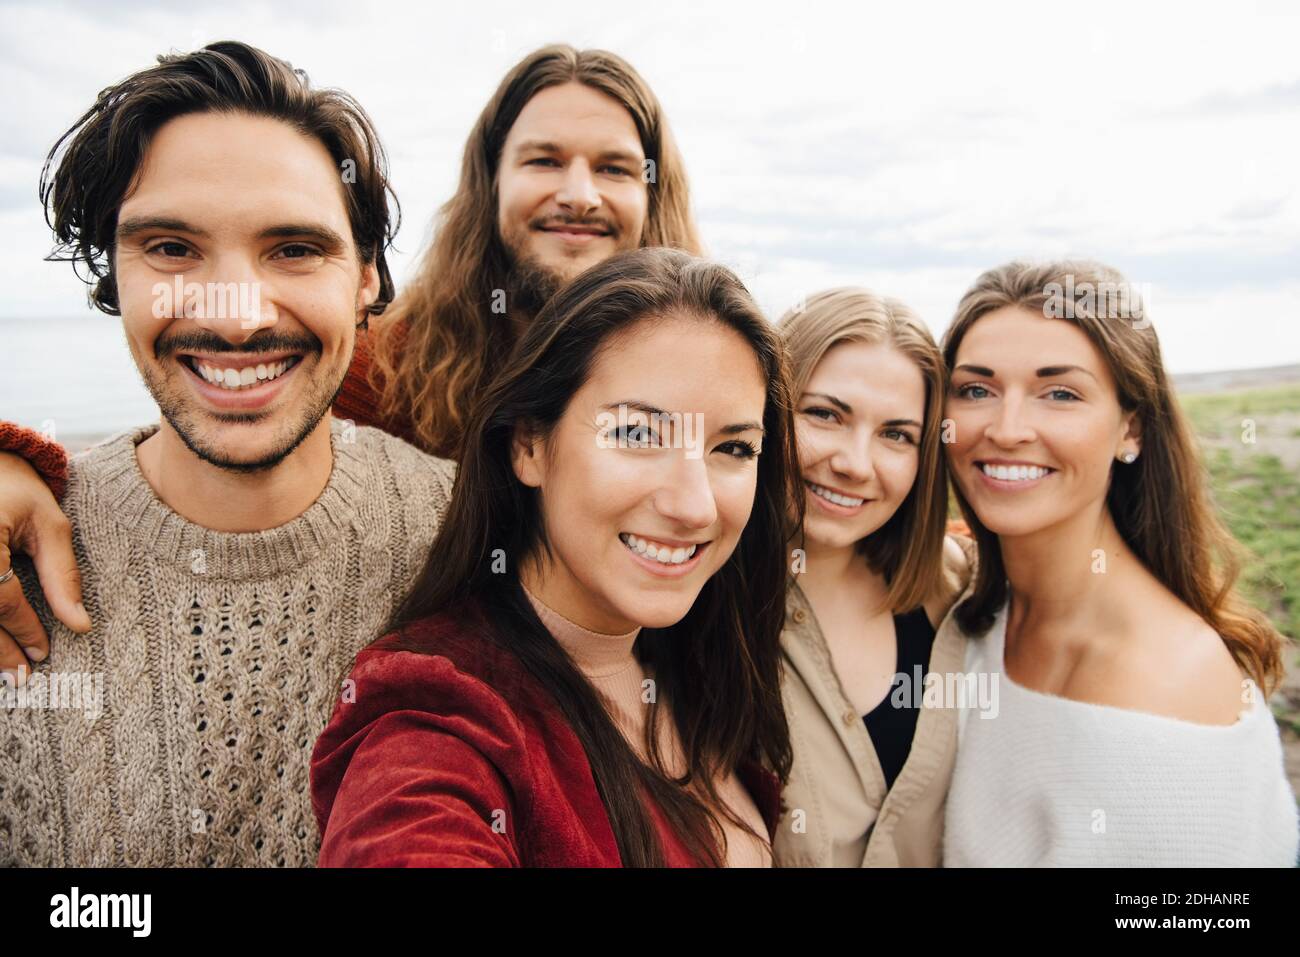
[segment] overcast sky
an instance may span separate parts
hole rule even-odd
[[[1300,362],[1300,57],[1300,4],[923,4],[589,3],[479,3],[206,4],[201,13],[146,3],[0,3],[0,82],[5,90],[0,131],[0,319],[85,315],[85,292],[68,265],[42,262],[51,242],[35,195],[41,161],[52,143],[104,87],[167,52],[226,38],[249,41],[306,69],[315,82],[352,91],[373,116],[389,150],[404,217],[394,267],[400,282],[426,238],[432,213],[453,189],[461,147],[475,117],[506,70],[527,51],[550,41],[605,47],[627,58],[657,90],[685,155],[698,219],[710,254],[738,268],[773,319],[801,296],[831,285],[860,284],[911,302],[940,334],[961,294],[982,269],[1015,257],[1081,255],[1108,261],[1151,290],[1150,306],[1172,370],[1189,371]]]

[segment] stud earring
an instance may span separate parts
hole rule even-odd
[[[1136,453],[1130,452],[1125,452],[1122,456],[1122,461],[1126,464],[1132,464],[1135,460],[1137,456]]]

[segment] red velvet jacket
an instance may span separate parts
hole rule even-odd
[[[583,747],[553,700],[513,655],[479,636],[445,613],[407,627],[400,640],[422,651],[398,650],[396,634],[383,637],[359,654],[351,674],[354,695],[344,694],[312,754],[311,785],[313,808],[322,833],[320,866],[621,866],[619,851]],[[773,836],[779,815],[780,785],[776,775],[752,761],[737,770]],[[653,802],[649,806],[671,866],[696,865]],[[484,620],[472,605],[466,620]]]

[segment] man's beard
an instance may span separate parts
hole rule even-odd
[[[332,407],[343,386],[346,372],[350,366],[351,354],[336,385],[333,389],[308,388],[305,410],[295,422],[281,429],[271,451],[251,462],[238,461],[222,450],[201,440],[201,419],[205,418],[223,423],[257,422],[273,414],[264,412],[236,412],[208,414],[197,411],[182,396],[183,386],[169,387],[167,380],[152,367],[144,363],[139,364],[145,384],[165,418],[190,451],[203,461],[226,471],[243,474],[259,473],[275,468],[304,442]],[[304,350],[298,364],[304,363],[313,353]],[[181,376],[186,374],[184,370],[177,370]],[[318,348],[313,351],[320,356]]]
[[[537,315],[545,304],[565,285],[567,279],[548,267],[534,257],[525,253],[519,253],[507,246],[508,272],[506,284],[508,315],[531,318]]]
[[[504,285],[507,296],[507,314],[518,320],[531,320],[561,288],[594,263],[588,263],[569,275],[548,266],[529,251],[535,228],[544,224],[562,222],[580,222],[598,225],[608,229],[616,244],[615,253],[623,246],[619,239],[622,234],[612,221],[601,218],[579,220],[573,217],[560,216],[556,217],[540,217],[530,221],[521,227],[498,233],[505,254],[507,273]]]

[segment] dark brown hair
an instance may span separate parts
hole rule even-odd
[[[392,628],[476,601],[492,624],[485,638],[509,649],[555,700],[585,748],[625,866],[662,865],[663,852],[641,794],[656,802],[698,860],[720,864],[722,835],[713,810],[745,826],[718,798],[715,782],[746,758],[764,763],[784,781],[790,771],[791,751],[780,689],[780,636],[785,617],[786,541],[802,517],[802,496],[794,496],[798,472],[786,367],[780,341],[739,280],[727,268],[662,248],[620,253],[590,268],[561,290],[539,313],[511,360],[474,406],[449,509],[424,568]],[[525,423],[533,435],[546,440],[615,333],[670,316],[730,326],[749,342],[765,380],[764,435],[753,510],[733,553],[705,585],[684,619],[664,629],[642,628],[634,651],[655,675],[657,694],[646,722],[646,744],[654,766],[641,762],[607,713],[598,696],[538,618],[518,580],[518,565],[527,557],[549,553],[537,490],[518,481],[511,453],[517,423]],[[658,757],[655,707],[668,705],[688,763],[685,779],[670,778]],[[509,557],[503,574],[492,566],[498,548]]]
[[[1077,326],[1105,359],[1117,386],[1120,408],[1137,414],[1142,452],[1132,464],[1113,466],[1106,504],[1119,534],[1152,574],[1221,636],[1236,661],[1267,695],[1281,681],[1283,639],[1263,614],[1244,602],[1233,589],[1240,567],[1239,547],[1216,514],[1194,437],[1166,374],[1156,333],[1133,286],[1115,269],[1089,260],[1040,263],[1014,262],[984,272],[963,298],[943,341],[944,359],[951,370],[963,337],[982,316],[1001,307],[1016,306]],[[957,620],[968,633],[985,632],[1007,597],[1006,573],[997,536],[982,524],[954,483],[956,498],[977,542],[979,555],[974,591],[956,610]]]
[[[497,172],[506,137],[526,104],[543,89],[575,81],[610,96],[627,109],[637,129],[646,159],[654,163],[654,181],[648,184],[648,208],[640,245],[673,247],[698,255],[700,244],[691,211],[684,166],[658,101],[645,81],[623,59],[603,50],[577,50],[567,45],[551,45],[530,53],[507,74],[477,119],[465,145],[457,191],[438,213],[432,244],[376,332],[370,383],[381,393],[380,416],[409,423],[416,444],[435,454],[453,457],[469,413],[469,401],[491,381],[516,341],[516,317],[491,313],[494,290],[509,289],[510,260],[497,229]]]
[[[61,136],[46,158],[41,175],[40,197],[57,244],[49,259],[86,267],[90,303],[112,316],[119,313],[113,258],[119,210],[136,178],[142,159],[155,133],[167,122],[182,115],[204,112],[239,112],[278,119],[323,143],[338,166],[353,236],[361,262],[376,265],[381,287],[367,314],[378,315],[393,298],[394,288],[385,257],[401,214],[388,180],[386,155],[367,115],[356,101],[343,91],[311,88],[306,73],[256,48],[237,41],[221,41],[191,53],[158,56],[158,65],[141,71],[102,91],[93,106]],[[394,220],[390,222],[389,197],[394,203]]]

